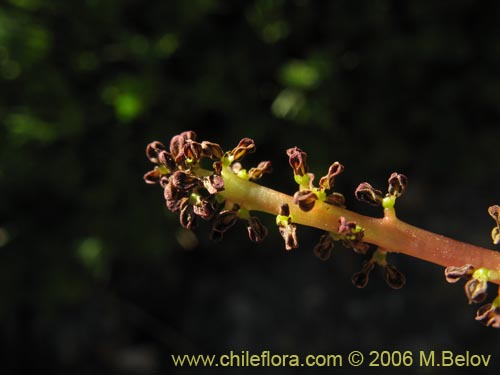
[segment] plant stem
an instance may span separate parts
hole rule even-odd
[[[363,241],[377,246],[388,252],[401,253],[446,267],[470,264],[477,268],[483,267],[493,270],[500,270],[500,252],[494,251],[458,241],[410,225],[398,219],[394,214],[394,210],[386,209],[383,218],[375,218],[366,216],[338,207],[317,201],[313,209],[307,212],[302,211],[294,203],[293,197],[255,183],[239,178],[227,168],[223,168],[222,173],[224,180],[224,190],[220,193],[226,200],[237,203],[251,211],[259,211],[277,215],[282,204],[289,204],[293,223],[319,228],[326,231],[337,233],[339,225],[339,218],[344,216],[347,221],[353,221],[365,229]]]

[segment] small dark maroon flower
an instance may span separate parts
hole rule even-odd
[[[343,194],[337,192],[333,192],[326,197],[325,203],[336,206],[341,208],[345,208],[346,207],[345,202],[345,198]]]
[[[220,145],[212,142],[207,141],[203,141],[201,144],[202,148],[203,156],[208,157],[214,160],[219,160],[221,159],[223,155],[223,151]]]
[[[333,188],[334,187],[334,183],[335,177],[341,173],[344,169],[343,165],[336,161],[329,167],[327,175],[324,176],[320,178],[319,184],[322,188],[328,190]]]
[[[458,267],[454,266],[450,266],[445,269],[445,273],[446,281],[450,283],[455,283],[459,280],[463,278],[469,278],[473,275],[474,271],[474,267],[470,264],[466,264],[466,265]]]
[[[289,157],[289,163],[292,168],[295,175],[299,176],[303,176],[308,173],[307,160],[307,154],[298,147],[294,147],[287,150],[287,154]]]
[[[224,182],[223,178],[219,175],[214,174],[214,175],[207,176],[203,177],[202,182],[203,185],[208,192],[209,194],[213,195],[218,193],[219,192],[224,190]]]
[[[267,229],[257,217],[253,216],[248,219],[248,223],[247,228],[248,235],[251,241],[258,243],[262,242],[267,236],[268,235],[268,231]]]
[[[179,190],[185,191],[187,192],[191,191],[197,187],[200,186],[200,182],[199,178],[192,174],[182,171],[176,171],[170,178],[174,187]]]
[[[218,240],[222,239],[224,233],[230,229],[231,227],[235,225],[238,219],[237,214],[235,210],[223,210],[215,217],[212,228],[211,239]]]
[[[392,288],[393,289],[398,289],[402,288],[405,284],[406,282],[406,278],[403,273],[398,270],[395,266],[388,264],[384,266],[384,278],[388,286]]]
[[[383,196],[381,191],[374,188],[367,182],[363,182],[356,188],[355,192],[355,196],[357,200],[367,203],[374,206],[379,206],[382,204]]]
[[[395,173],[392,173],[388,180],[388,193],[396,198],[402,195],[406,189],[408,184],[407,178],[405,175],[394,172]]]
[[[326,260],[329,259],[332,253],[334,247],[334,243],[333,239],[330,234],[331,233],[326,233],[321,236],[318,244],[314,247],[313,252],[315,256],[322,260]]]
[[[487,295],[487,281],[474,278],[471,278],[465,285],[465,292],[470,304],[475,303],[481,303],[486,299]]]
[[[496,328],[500,328],[500,306],[495,302],[481,306],[477,311],[475,319],[487,326],[490,326]]]
[[[373,261],[367,261],[363,263],[363,265],[361,271],[354,273],[351,279],[353,285],[357,287],[358,288],[364,288],[368,284],[370,272],[372,271],[375,265]]]
[[[232,157],[232,161],[238,161],[242,159],[245,155],[255,152],[256,147],[255,143],[252,139],[248,138],[243,138],[235,148],[229,153]]]
[[[261,178],[265,173],[271,173],[272,171],[271,162],[269,161],[264,161],[259,163],[257,167],[252,168],[248,171],[248,175],[250,180],[257,180]]]

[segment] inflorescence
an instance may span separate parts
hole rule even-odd
[[[257,244],[267,238],[268,230],[243,202],[237,202],[225,195],[225,176],[237,176],[240,180],[255,181],[272,171],[271,162],[265,160],[249,170],[243,168],[241,161],[248,154],[255,152],[256,146],[252,139],[244,137],[232,151],[224,152],[220,145],[207,141],[198,142],[196,134],[191,130],[172,137],[168,150],[163,143],[155,141],[147,145],[146,154],[155,167],[144,175],[146,184],[158,184],[162,187],[167,209],[179,215],[180,224],[187,229],[194,229],[200,220],[211,222],[212,228],[210,236],[212,240],[222,240],[224,234],[240,220],[246,220],[248,238]],[[364,241],[365,228],[340,215],[337,230],[324,233],[312,252],[322,261],[330,258],[336,241],[353,250],[368,257],[363,263],[361,270],[352,276],[352,283],[360,289],[367,285],[371,271],[378,265],[383,269],[384,280],[392,289],[399,289],[405,284],[406,278],[396,267],[387,262],[388,251],[382,248],[373,248]],[[314,184],[315,175],[309,171],[306,152],[297,147],[286,150],[298,189],[293,196],[293,203],[304,213],[314,216],[317,202],[345,209],[346,201],[342,194],[333,191],[335,180],[344,170],[344,166],[337,161],[330,165],[326,174],[319,179],[318,186]],[[500,271],[483,268],[475,269],[470,263],[459,267],[447,267],[445,271],[446,280],[451,283],[466,278],[465,290],[469,303],[480,303],[485,301],[488,282],[500,282]],[[396,220],[394,205],[396,201],[406,190],[408,183],[406,176],[393,172],[388,180],[388,186],[386,195],[366,182],[359,184],[354,195],[358,200],[384,209],[384,217],[389,220]],[[285,244],[285,250],[298,248],[297,227],[288,203],[280,202],[276,207],[276,224]],[[485,325],[500,328],[500,296],[478,310],[476,319]],[[500,207],[496,205],[489,208],[488,212],[497,224],[490,233],[495,244],[500,243]]]

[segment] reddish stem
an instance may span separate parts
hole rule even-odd
[[[279,213],[280,206],[285,203],[289,205],[293,222],[299,224],[318,228],[331,232],[338,233],[339,218],[344,217],[349,221],[354,221],[365,229],[364,240],[389,252],[401,253],[446,267],[451,266],[461,266],[467,264],[471,264],[476,268],[484,267],[493,270],[500,270],[500,252],[494,251],[458,241],[410,225],[396,218],[392,210],[386,210],[384,218],[374,218],[358,214],[348,210],[317,201],[313,209],[308,212],[301,211],[294,203],[293,197],[240,178],[234,174],[228,168],[224,168],[222,173],[225,183],[225,190],[221,193],[227,200],[238,203],[249,210],[260,211],[275,215]]]

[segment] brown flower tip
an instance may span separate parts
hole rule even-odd
[[[382,205],[383,195],[381,191],[374,188],[367,182],[363,182],[356,188],[355,192],[355,196],[357,200],[367,203],[374,206],[378,206]]]
[[[307,162],[307,154],[298,147],[289,148],[286,152],[289,158],[289,163],[292,168],[295,175],[299,176],[303,176],[307,174],[308,170],[306,160]]]
[[[398,289],[402,288],[405,284],[406,282],[406,278],[402,272],[401,272],[394,266],[387,264],[384,268],[384,278],[388,286],[392,288],[393,289]]]
[[[292,219],[290,215],[290,210],[288,204],[282,204],[280,207],[279,213],[276,218],[276,223],[278,226],[279,231],[285,242],[285,247],[287,251],[291,250],[298,247],[298,244],[296,232],[296,226],[292,223]]]
[[[160,142],[156,141],[149,143],[146,148],[146,155],[149,160],[153,163],[159,163],[158,158],[158,157],[159,152],[166,150],[165,146]]]
[[[294,203],[299,206],[299,208],[303,211],[307,212],[311,210],[314,206],[317,199],[318,199],[316,194],[312,191],[308,190],[299,190],[301,191],[297,191],[294,195]]]
[[[480,307],[477,312],[475,319],[485,325],[490,326],[496,328],[500,328],[500,308],[495,300],[493,303],[490,303]]]
[[[353,285],[357,287],[358,288],[365,288],[368,283],[369,279],[369,275],[375,266],[373,262],[369,261],[365,262],[364,261],[361,271],[354,273],[351,279]]]
[[[364,228],[360,227],[353,221],[347,221],[345,217],[339,217],[339,226],[338,233],[341,237],[343,243],[347,248],[352,248],[355,252],[364,254],[369,249],[369,245],[363,242],[364,232]]]
[[[243,138],[238,144],[229,154],[231,157],[231,162],[234,161],[238,161],[242,159],[245,155],[255,152],[256,147],[255,143],[252,139],[248,138]]]
[[[248,235],[251,241],[258,243],[262,242],[267,236],[268,235],[268,231],[267,229],[261,222],[257,217],[253,216],[249,218],[247,228]]]
[[[285,242],[285,248],[288,252],[289,251],[293,249],[298,248],[298,242],[296,232],[296,225],[289,223],[291,224],[289,224],[285,226],[279,226],[279,231],[281,235]]]
[[[190,191],[200,186],[200,180],[194,175],[190,173],[187,173],[183,171],[176,171],[170,178],[174,187],[179,190],[184,191]]]
[[[487,295],[487,281],[474,278],[471,278],[465,285],[465,292],[469,301],[469,304],[476,303],[481,303],[486,299]]]
[[[313,252],[315,256],[321,260],[326,260],[330,258],[334,247],[334,241],[329,232],[321,236],[318,244],[314,247]]]
[[[334,183],[335,177],[341,173],[344,169],[344,166],[337,161],[336,161],[329,167],[327,175],[324,176],[320,178],[319,184],[321,188],[328,190],[332,189],[334,187]]]
[[[211,159],[215,160],[219,160],[221,159],[223,155],[223,151],[220,145],[212,142],[207,141],[203,141],[201,144],[202,150],[202,155]]]
[[[396,198],[402,195],[406,189],[408,183],[407,178],[405,175],[394,172],[395,173],[392,173],[388,180],[388,193]]]
[[[248,171],[248,175],[250,180],[257,180],[261,178],[264,174],[273,172],[272,171],[271,161],[264,161],[259,163],[257,167],[252,168]]]
[[[446,268],[445,270],[445,274],[446,280],[448,283],[455,283],[459,280],[463,278],[470,278],[473,274],[474,272],[474,268],[471,264],[467,264],[460,267],[451,266]]]
[[[491,232],[491,237],[494,244],[496,245],[500,243],[500,206],[496,205],[495,205],[488,207],[488,212],[492,218],[496,221],[496,227],[493,228]]]
[[[231,227],[235,225],[238,219],[237,212],[234,210],[223,210],[218,214],[214,220],[212,229],[211,236],[210,236],[212,240],[221,240],[224,233],[228,231]]]

